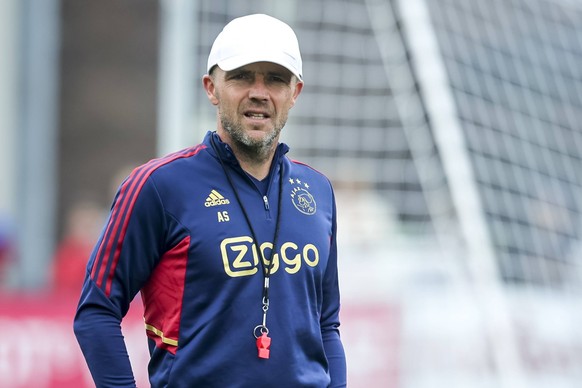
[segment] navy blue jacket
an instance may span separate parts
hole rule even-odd
[[[337,267],[335,199],[331,185],[325,176],[306,165],[290,160],[286,155],[288,146],[279,144],[268,178],[266,195],[242,169],[228,146],[214,133],[208,132],[202,144],[149,162],[135,169],[119,188],[107,222],[90,258],[74,325],[75,333],[97,386],[126,387],[135,385],[120,326],[132,300],[140,291],[144,305],[145,326],[151,357],[149,365],[150,382],[153,387],[341,387],[346,385],[345,357],[338,330],[340,303]],[[253,328],[262,323],[263,276],[260,250],[269,261],[272,250],[277,214],[280,214],[280,232],[273,256],[267,324],[272,341],[269,359],[258,358]],[[244,215],[237,194],[246,210],[256,237],[256,242]],[[232,188],[219,161],[220,156],[237,190]],[[212,149],[211,138],[215,144],[219,155]]]

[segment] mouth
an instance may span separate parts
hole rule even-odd
[[[258,120],[262,120],[267,119],[271,116],[269,114],[265,112],[253,111],[246,111],[245,113],[244,111],[244,116],[251,119]]]

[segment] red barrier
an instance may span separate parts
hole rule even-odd
[[[71,388],[94,387],[84,359],[72,330],[72,324],[78,297],[55,295],[0,295],[0,387],[23,388]],[[134,370],[139,387],[147,387],[147,363],[148,357],[142,313],[141,301],[136,300],[122,325],[123,331]]]
[[[72,324],[78,298],[68,295],[0,295],[0,387],[21,388],[72,388],[95,387],[73,332]],[[350,388],[382,386],[388,388],[397,388],[399,384],[400,319],[399,309],[387,303],[359,304],[344,304],[342,308],[342,335],[348,359],[348,379]],[[149,387],[147,375],[148,354],[141,301],[137,298],[122,324],[122,328],[138,387]]]

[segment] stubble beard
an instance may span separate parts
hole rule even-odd
[[[286,121],[286,119],[276,123],[274,129],[266,134],[262,139],[257,139],[253,138],[246,133],[241,123],[236,123],[231,120],[225,115],[221,113],[220,118],[222,126],[229,135],[233,142],[233,146],[241,153],[243,157],[256,162],[264,162],[270,157],[274,144],[278,139],[280,133]]]

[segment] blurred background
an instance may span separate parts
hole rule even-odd
[[[422,388],[436,387],[547,388],[578,387],[582,378],[582,80],[582,2],[575,0],[251,0],[243,2],[220,0],[0,0],[0,291],[0,387],[78,387],[91,385],[71,324],[86,262],[119,184],[132,168],[155,157],[201,142],[204,132],[215,129],[215,114],[200,85],[211,43],[224,24],[238,16],[258,12],[271,14],[294,26],[302,48],[305,86],[282,137],[291,147],[290,157],[310,164],[330,177],[337,191],[342,299],[342,335],[349,360],[349,387]],[[124,331],[140,387],[145,385],[146,344],[139,300],[124,321]]]

